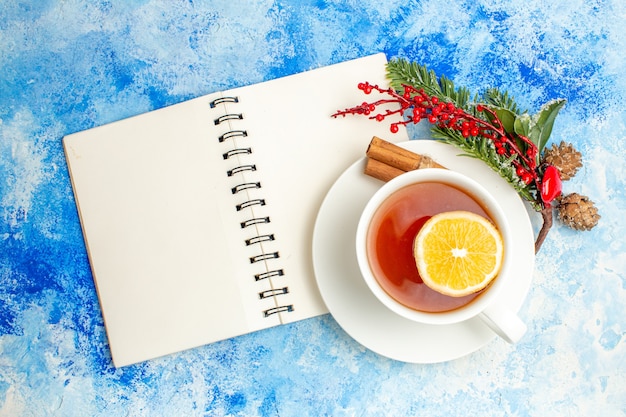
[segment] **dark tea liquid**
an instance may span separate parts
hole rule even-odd
[[[472,212],[490,219],[482,207],[470,196],[455,187],[446,184],[431,182],[409,185],[395,192],[384,201],[374,215],[367,234],[367,251],[373,273],[382,288],[395,300],[412,309],[427,312],[443,312],[453,310],[469,303],[478,296],[481,292],[462,297],[450,297],[435,291],[425,285],[419,275],[413,253],[414,238],[427,220],[434,215],[443,212],[461,210]]]

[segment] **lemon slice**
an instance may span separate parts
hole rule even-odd
[[[479,215],[465,211],[452,211],[438,214],[430,218],[419,231],[414,241],[414,255],[419,274],[426,285],[436,291],[449,296],[458,297],[464,296],[483,290],[498,274],[502,265],[504,253],[502,237],[497,228],[487,219]]]

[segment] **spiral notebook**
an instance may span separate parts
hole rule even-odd
[[[397,141],[408,139],[404,131],[390,137],[387,124],[361,118],[330,118],[336,110],[349,107],[366,99],[356,85],[364,81],[385,85],[385,55],[378,54],[266,82],[212,94],[64,137],[64,147],[84,236],[114,365],[124,366],[255,331],[328,313],[316,286],[311,257],[311,239],[317,211],[333,182],[351,163],[363,156],[371,137],[375,135]]]

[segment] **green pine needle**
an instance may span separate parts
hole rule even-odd
[[[429,95],[453,101],[457,106],[469,111],[469,105],[470,93],[468,89],[464,88],[455,88],[454,83],[448,78],[444,76],[437,77],[434,71],[428,70],[425,66],[399,58],[392,60],[387,64],[387,72],[391,87],[398,91],[403,91],[403,85],[409,85],[422,90]]]
[[[496,88],[490,88],[483,94],[483,98],[486,104],[508,110],[515,114],[519,114],[527,112],[525,111],[520,111],[512,96],[511,98],[507,91],[503,92]]]

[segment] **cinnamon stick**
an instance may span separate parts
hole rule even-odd
[[[380,180],[386,182],[406,172],[402,170],[386,164],[383,162],[370,158],[366,158],[366,165],[364,171],[365,174],[371,176]]]
[[[405,172],[417,169],[428,168],[445,168],[428,156],[415,153],[389,142],[374,136],[371,141],[366,152],[367,160],[365,170],[366,174],[384,181],[388,181],[393,178]]]

